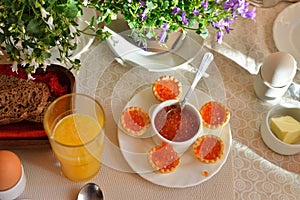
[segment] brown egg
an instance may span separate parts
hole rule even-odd
[[[22,168],[20,160],[17,155],[10,151],[5,150],[1,150],[3,151],[0,151],[0,191],[4,191],[11,188],[15,185],[17,184],[21,177],[22,173]]]

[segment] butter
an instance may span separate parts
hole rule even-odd
[[[270,128],[275,135],[282,141],[289,144],[298,143],[296,142],[300,141],[300,122],[297,121],[297,120],[290,116],[283,116],[281,117],[275,118],[271,118],[270,123]]]

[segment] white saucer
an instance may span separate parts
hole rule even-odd
[[[289,6],[282,11],[277,17],[274,22],[273,29],[273,36],[275,43],[275,44],[279,51],[285,52],[289,53],[296,59],[298,67],[298,70],[300,70],[300,42],[299,38],[300,34],[300,1],[299,3],[295,3]]]
[[[180,159],[180,163],[178,167],[175,171],[168,174],[161,174],[154,172],[147,158],[147,153],[155,144],[152,138],[138,138],[127,135],[120,128],[118,131],[118,136],[120,148],[125,159],[133,170],[145,179],[155,184],[172,188],[182,188],[194,186],[204,182],[211,178],[222,168],[228,157],[232,141],[230,126],[228,125],[222,128],[215,130],[204,129],[204,134],[215,134],[222,138],[225,150],[223,158],[214,164],[205,164],[198,161],[193,154],[192,146],[188,151],[184,153]],[[141,107],[143,103],[148,106],[153,99],[144,97],[151,96],[151,88],[146,88],[133,96],[132,101],[128,103],[132,105],[138,103]],[[212,100],[209,96],[200,90],[196,89],[193,94],[194,96],[188,101],[198,108],[199,108],[206,102]],[[204,176],[203,173],[208,173],[208,176]]]
[[[174,70],[179,68],[183,68],[192,71],[193,67],[189,65],[198,54],[202,48],[201,44],[188,35],[183,39],[180,38],[174,46],[172,50],[167,52],[161,53],[144,51],[144,50],[134,45],[132,40],[127,36],[130,35],[130,30],[126,30],[120,33],[116,33],[111,29],[105,26],[105,30],[109,31],[113,35],[107,39],[107,43],[113,53],[117,56],[117,60],[119,61],[128,63],[134,66],[140,66],[145,68],[150,71],[156,72],[160,72]]]

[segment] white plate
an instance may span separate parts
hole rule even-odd
[[[112,30],[107,27],[105,28],[113,35],[107,39],[107,43],[119,60],[126,62],[134,66],[141,66],[151,71],[156,72],[160,72],[172,70],[180,68],[184,68],[188,70],[193,70],[193,68],[189,65],[202,48],[202,44],[200,42],[196,42],[193,38],[188,35],[183,40],[179,39],[172,50],[167,52],[162,53],[150,52],[145,51],[138,47],[132,44],[132,40],[128,36],[130,33],[129,29],[118,34]],[[198,41],[201,41],[200,37]]]
[[[154,173],[147,159],[147,153],[155,144],[151,138],[136,138],[125,134],[120,128],[118,131],[118,136],[120,148],[125,159],[133,170],[145,179],[155,184],[167,187],[176,188],[182,188],[194,186],[204,182],[211,178],[222,168],[228,157],[232,141],[230,126],[229,125],[217,130],[212,130],[204,129],[204,134],[215,134],[223,139],[225,150],[223,158],[214,164],[204,164],[200,162],[194,157],[192,147],[190,147],[188,151],[184,153],[180,159],[180,164],[174,172],[167,174]],[[146,105],[147,107],[151,104],[158,103],[154,98],[144,98],[147,96],[151,96],[151,88],[145,88],[145,89],[136,94],[128,104],[141,106]],[[190,98],[189,102],[199,108],[206,102],[211,100],[211,97],[201,91],[196,89],[193,94],[193,97]],[[202,172],[207,172],[209,176],[203,176]]]
[[[286,8],[280,13],[279,14],[275,20],[273,28],[273,35],[276,47],[277,47],[279,51],[287,52],[291,54],[296,60],[298,65],[298,69],[300,70],[300,42],[299,38],[300,34],[300,1],[299,3],[295,3],[291,5]]]

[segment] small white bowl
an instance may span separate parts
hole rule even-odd
[[[184,109],[188,109],[194,113],[197,118],[199,125],[199,127],[196,133],[190,139],[182,141],[172,141],[167,139],[161,135],[158,131],[155,126],[155,118],[159,111],[165,107],[166,107],[175,103],[179,101],[177,100],[168,100],[159,104],[154,108],[152,113],[151,116],[151,123],[153,130],[156,133],[153,137],[153,141],[158,145],[162,144],[161,143],[161,142],[165,142],[171,144],[176,152],[180,154],[185,152],[195,141],[201,135],[203,126],[202,123],[202,118],[199,111],[191,104],[190,103],[186,103]]]
[[[261,125],[261,130],[260,130],[262,138],[265,144],[272,150],[277,153],[284,155],[291,155],[295,154],[300,153],[300,140],[298,143],[294,144],[289,144],[284,142],[277,138],[275,134],[271,131],[270,126],[270,119],[273,117],[287,116],[288,115],[299,121],[300,121],[300,108],[294,107],[289,108],[281,106],[282,105],[276,105],[271,108],[268,112],[265,119],[264,119],[262,124]]]
[[[26,178],[23,167],[22,165],[22,172],[20,180],[18,181],[16,185],[15,185],[11,188],[7,190],[1,191],[0,192],[0,199],[3,200],[10,200],[15,199],[20,196],[23,192],[26,186]]]

